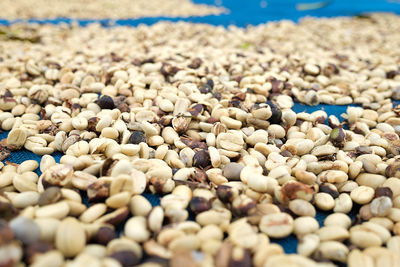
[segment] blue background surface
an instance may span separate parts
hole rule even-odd
[[[182,18],[157,17],[147,18],[116,20],[115,25],[121,25],[136,26],[140,24],[153,24],[160,21],[181,21],[226,26],[233,24],[237,26],[244,27],[248,25],[256,25],[272,21],[287,19],[297,22],[300,18],[305,16],[324,17],[347,16],[353,16],[368,12],[374,12],[378,11],[400,13],[400,0],[387,1],[369,0],[355,0],[351,1],[341,0],[332,0],[327,6],[314,10],[300,11],[296,9],[296,4],[301,3],[314,3],[319,1],[301,0],[302,1],[291,0],[267,0],[267,6],[262,9],[260,0],[222,0],[217,4],[229,8],[229,14],[224,14],[217,16],[192,17]],[[341,119],[340,115],[346,111],[347,106],[320,105],[311,107],[296,103],[293,109],[296,112],[312,112],[317,110],[324,109],[330,115],[334,115]],[[73,20],[66,18],[56,18],[58,19],[32,20],[28,22],[45,23],[69,23],[76,21],[83,26],[93,22],[99,22],[106,26],[111,24],[111,20]],[[28,159],[33,159],[39,162],[41,157],[31,152],[24,150],[14,152],[6,161],[20,163]],[[294,235],[282,240],[271,240],[280,244],[284,247],[286,253],[296,253],[297,240]],[[144,194],[154,205],[159,205],[159,200],[157,196],[149,194]],[[324,219],[330,213],[318,212],[316,218],[322,224]],[[201,3],[214,5],[216,1],[210,0],[192,0],[196,3]],[[8,24],[17,21],[8,21],[0,18],[0,24]],[[58,152],[53,154],[58,163],[62,154]],[[7,138],[8,131],[0,134],[0,139]],[[357,211],[353,210],[351,215],[353,218]]]

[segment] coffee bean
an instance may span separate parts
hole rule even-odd
[[[144,133],[140,131],[134,131],[130,136],[128,142],[130,144],[138,144],[144,142],[145,144],[146,140],[146,137]]]
[[[97,102],[97,103],[101,109],[114,109],[115,107],[114,101],[113,100],[110,96],[104,95],[102,96],[101,96]]]
[[[211,165],[211,160],[208,151],[204,150],[199,150],[201,151],[196,152],[193,157],[193,166],[199,168],[205,168]]]

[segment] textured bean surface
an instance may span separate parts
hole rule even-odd
[[[132,1],[124,0],[116,2],[103,0],[90,1],[74,0],[55,0],[49,1],[43,0],[35,1],[35,4],[28,0],[8,0],[2,2],[0,6],[8,11],[2,15],[2,18],[13,19],[23,18],[27,19],[32,18],[48,18],[63,17],[87,19],[90,18],[95,19],[113,18],[113,19],[161,16],[181,16],[185,17],[190,16],[201,16],[213,14],[219,14],[225,11],[224,9],[202,4],[195,4],[188,0],[177,0],[149,1],[138,0]]]
[[[103,28],[96,24],[85,28],[43,25],[16,25],[4,28],[15,35],[6,34],[0,43],[5,55],[0,64],[0,118],[2,130],[11,132],[1,141],[0,156],[18,163],[5,162],[1,164],[0,185],[0,233],[5,247],[0,263],[46,265],[81,264],[131,266],[147,261],[158,265],[245,266],[314,266],[347,263],[399,265],[398,240],[394,237],[400,234],[399,177],[400,126],[399,109],[392,100],[398,98],[400,82],[397,47],[399,18],[393,15],[375,15],[365,18],[306,19],[298,24],[280,22],[241,29],[234,27],[227,29],[206,25],[159,23],[152,26]],[[334,115],[322,110],[302,112],[295,101],[311,105],[357,103]],[[285,254],[281,245],[272,242],[292,240],[299,239],[297,255]],[[34,160],[22,162],[14,157],[18,149],[44,157],[39,166]],[[323,224],[318,214],[334,211]]]

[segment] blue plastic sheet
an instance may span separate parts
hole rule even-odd
[[[160,21],[183,21],[197,23],[205,23],[215,25],[224,26],[235,25],[241,27],[285,19],[291,20],[296,22],[303,16],[324,17],[347,16],[353,16],[362,14],[366,12],[391,12],[400,14],[400,0],[385,1],[371,0],[355,0],[351,1],[343,0],[332,0],[324,7],[314,10],[307,10],[303,11],[296,9],[296,5],[300,3],[309,3],[318,2],[318,0],[314,1],[306,0],[301,1],[291,0],[268,0],[264,1],[256,0],[221,0],[216,3],[229,9],[229,14],[224,14],[217,16],[192,17],[182,18],[158,17],[118,20],[114,21],[108,20],[93,20],[89,19],[81,20],[72,20],[67,18],[47,19],[38,20],[36,19],[29,20],[30,23],[51,23],[53,24],[77,22],[83,26],[95,22],[99,22],[104,26],[117,25],[136,26],[140,24],[145,24],[150,25]],[[347,106],[321,105],[311,107],[296,103],[293,109],[296,112],[311,112],[322,109],[326,111],[328,115],[334,115],[340,119],[342,113],[346,112]],[[26,160],[33,159],[39,162],[41,157],[27,150],[20,150],[13,153],[5,160],[16,163],[21,163]],[[293,236],[289,237],[281,240],[271,240],[282,245],[286,253],[296,253],[297,239]],[[146,193],[144,197],[148,198],[153,205],[159,205],[159,197],[151,194]],[[316,218],[322,226],[323,221],[329,213],[318,211]],[[203,3],[213,5],[216,1],[208,0],[194,0],[195,3]],[[10,21],[0,19],[0,24],[4,25],[23,20]],[[58,163],[62,154],[58,152],[53,154]],[[0,139],[7,138],[8,131],[0,134]],[[353,217],[356,213],[356,209],[349,214]],[[40,170],[36,172],[40,175]]]

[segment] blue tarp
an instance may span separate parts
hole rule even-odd
[[[314,10],[308,10],[302,11],[296,9],[296,5],[300,3],[314,3],[320,1],[300,0],[302,1],[290,0],[281,1],[277,0],[268,0],[264,1],[256,0],[220,0],[218,4],[229,9],[229,14],[216,15],[200,17],[176,18],[161,17],[119,20],[115,21],[115,25],[123,25],[136,26],[140,24],[153,24],[160,21],[182,21],[227,26],[232,24],[237,26],[244,27],[248,25],[256,25],[272,21],[287,19],[297,22],[301,17],[308,16],[321,17],[352,16],[359,15],[368,12],[392,12],[400,15],[400,0],[385,1],[371,0],[355,0],[351,1],[341,0],[332,0],[324,7]],[[321,105],[311,107],[296,103],[294,109],[295,112],[312,112],[317,110],[324,109],[330,115],[334,115],[340,118],[340,115],[346,111],[347,106]],[[110,25],[111,20],[73,20],[65,18],[56,18],[58,19],[35,20],[29,20],[29,22],[46,23],[69,23],[72,21],[77,21],[83,26],[93,22],[100,22],[105,26]],[[26,150],[14,152],[6,160],[11,162],[20,163],[29,159],[33,159],[40,162],[40,157],[31,152]],[[296,253],[297,239],[293,236],[290,237],[282,240],[272,240],[283,246],[286,253]],[[159,204],[159,197],[149,194],[144,195],[155,205]],[[328,213],[322,212],[318,212],[316,217],[321,224]],[[213,5],[216,1],[206,0],[194,0],[195,3],[203,3]],[[57,152],[53,154],[58,163],[62,154]],[[0,139],[7,138],[7,132],[0,133]],[[0,24],[9,24],[10,21],[0,19]],[[354,216],[356,210],[350,215]]]

